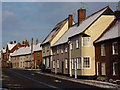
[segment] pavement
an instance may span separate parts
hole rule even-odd
[[[73,78],[66,76],[53,74],[51,73],[45,73],[47,72],[44,73],[39,70],[35,70],[36,73],[42,75],[44,75],[57,78],[60,79],[66,80],[78,83],[92,86],[96,87],[101,88],[109,89],[120,90],[120,85],[107,82],[100,81],[94,80],[78,79]]]

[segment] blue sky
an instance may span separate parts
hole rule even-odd
[[[34,43],[37,38],[39,39],[39,42],[43,42],[41,41],[47,36],[57,23],[68,17],[69,14],[71,14],[75,13],[74,16],[75,21],[77,21],[77,10],[82,7],[83,7],[83,4],[87,10],[87,16],[104,7],[108,5],[110,6],[113,11],[116,10],[116,5],[117,7],[118,3],[108,2],[96,2],[96,3],[91,2],[87,3],[87,2],[82,4],[79,2],[74,2],[76,3],[70,2],[15,2],[3,2],[2,5],[2,45],[4,46],[11,41],[17,40],[15,41],[20,42],[27,39],[31,44],[31,40],[32,36],[34,39]]]

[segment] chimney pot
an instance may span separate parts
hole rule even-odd
[[[73,20],[72,15],[70,14],[68,18],[68,30],[71,26],[72,28]]]
[[[10,43],[11,44],[13,44],[12,40]]]
[[[119,6],[116,6],[117,12],[119,10]]]
[[[78,11],[78,27],[79,25],[86,17],[86,9],[84,9],[80,8]]]
[[[16,41],[13,42],[16,43]]]
[[[36,40],[36,46],[38,43],[38,37]]]

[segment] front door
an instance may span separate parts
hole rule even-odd
[[[62,74],[64,74],[64,62],[62,60]]]

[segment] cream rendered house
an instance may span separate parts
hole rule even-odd
[[[69,39],[68,43],[70,44],[70,60],[69,62],[70,66],[69,71],[70,69],[70,76],[75,75],[75,78],[77,78],[77,75],[82,76],[94,76],[95,74],[95,48],[93,44],[95,40],[101,36],[105,31],[112,23],[114,21],[115,17],[113,14],[113,11],[108,7],[110,6],[108,6],[104,8],[87,17],[82,23],[78,24],[78,26],[67,33],[72,33],[69,35]]]
[[[41,44],[43,50],[42,51],[43,63],[48,71],[51,71],[51,67],[52,57],[53,53],[52,55],[52,49],[51,48],[62,36],[68,29],[69,28],[74,24],[75,24],[75,22],[72,17],[72,15],[69,15],[69,17],[62,21],[58,23],[55,27],[45,39]]]

